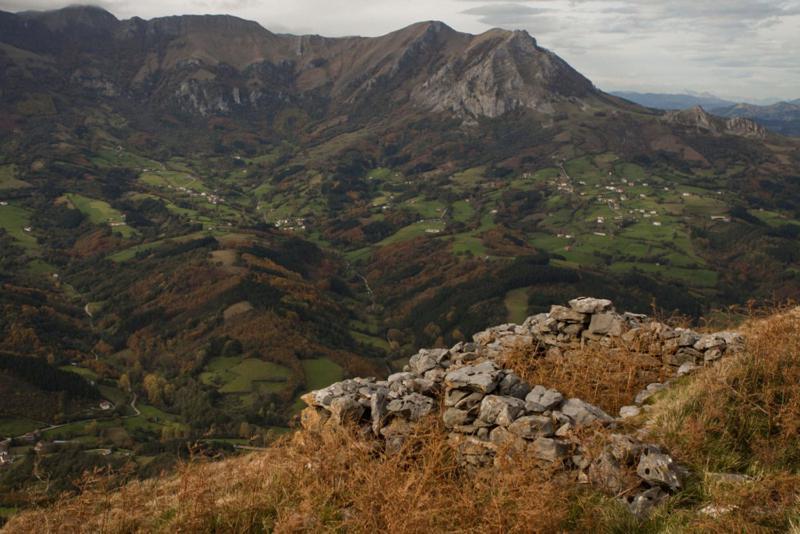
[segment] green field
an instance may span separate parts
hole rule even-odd
[[[0,417],[0,438],[7,437],[18,436],[32,431],[38,428],[42,427],[42,423],[37,422],[26,418],[18,418]]]
[[[328,358],[319,358],[317,359],[310,359],[301,361],[305,374],[306,387],[309,391],[324,388],[343,379],[343,368]]]
[[[32,186],[29,183],[17,178],[17,170],[15,165],[11,164],[7,165],[0,165],[0,190],[7,190],[24,188]]]
[[[37,241],[30,232],[25,231],[25,228],[29,226],[30,222],[30,212],[23,208],[12,205],[0,206],[0,226],[24,248],[29,249],[34,249],[38,246]]]
[[[509,291],[506,295],[504,301],[508,314],[508,321],[512,323],[519,324],[523,323],[527,317],[528,303],[528,288],[520,288]]]
[[[218,388],[219,392],[223,394],[248,394],[257,390],[269,393],[279,392],[285,388],[285,382],[291,375],[291,370],[283,366],[265,361],[251,358],[245,359],[238,357],[218,357],[211,360],[204,371],[200,376],[202,382]]]
[[[125,224],[125,218],[121,213],[102,200],[93,199],[77,194],[71,193],[66,195],[67,198],[73,206],[87,216],[92,224],[102,225],[107,224],[112,226],[113,231],[128,239],[139,233]]]

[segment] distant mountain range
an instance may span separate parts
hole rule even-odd
[[[611,94],[650,108],[666,110],[680,110],[700,106],[716,115],[729,118],[746,118],[754,120],[763,126],[782,135],[800,136],[800,99],[766,105],[733,102],[708,94],[675,94],[645,93],[618,91]]]

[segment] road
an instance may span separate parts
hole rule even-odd
[[[98,420],[96,418],[83,419],[85,420],[70,421],[62,424],[52,425],[34,430],[41,433],[60,428],[74,424],[85,424]],[[137,394],[134,392],[129,405],[134,412],[134,414],[120,417],[123,420],[141,415],[141,411],[136,406],[136,402],[138,398]],[[13,439],[22,439],[26,434],[14,437]]]

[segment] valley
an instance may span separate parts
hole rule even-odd
[[[297,425],[302,394],[354,376],[384,376],[400,371],[419,347],[450,347],[492,324],[516,322],[580,295],[608,295],[624,310],[682,315],[688,322],[749,300],[761,304],[800,298],[800,141],[772,133],[745,119],[721,119],[697,109],[664,114],[604,93],[525,32],[495,30],[473,37],[438,23],[420,23],[382,37],[334,39],[280,35],[232,16],[120,21],[99,9],[77,7],[41,15],[0,13],[0,68],[5,75],[0,100],[0,352],[0,438],[7,437],[13,462],[0,467],[1,508],[30,506],[31,487],[44,502],[69,489],[84,468],[131,469],[131,477],[149,478],[194,454],[210,457],[236,454],[237,447],[262,447]],[[54,485],[39,483],[33,473],[53,472]],[[237,49],[242,34],[252,46]]]

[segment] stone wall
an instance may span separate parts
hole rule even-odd
[[[669,384],[651,384],[636,396],[636,405],[622,407],[619,417],[612,417],[600,408],[545,386],[526,384],[516,373],[503,367],[509,354],[524,354],[532,359],[548,356],[569,357],[587,346],[611,347],[616,346],[657,357],[679,377],[743,349],[744,339],[734,332],[700,334],[688,329],[674,328],[642,315],[616,312],[610,300],[583,298],[571,300],[568,306],[553,306],[549,313],[529,317],[522,325],[505,324],[474,334],[474,342],[459,343],[450,349],[423,349],[411,357],[404,371],[379,381],[373,378],[353,378],[303,396],[308,406],[300,416],[304,429],[321,432],[326,426],[352,424],[381,442],[389,455],[397,451],[419,420],[433,413],[439,414],[449,432],[448,440],[465,467],[489,466],[501,456],[528,455],[545,463],[557,462],[566,469],[574,470],[579,481],[591,483],[625,501],[633,513],[643,515],[669,493],[681,489],[686,472],[656,445],[644,443],[632,436],[612,433],[601,452],[590,457],[581,443],[579,430],[592,424],[614,429],[621,419],[637,415],[646,399]],[[637,480],[632,485],[629,479],[633,472]]]

